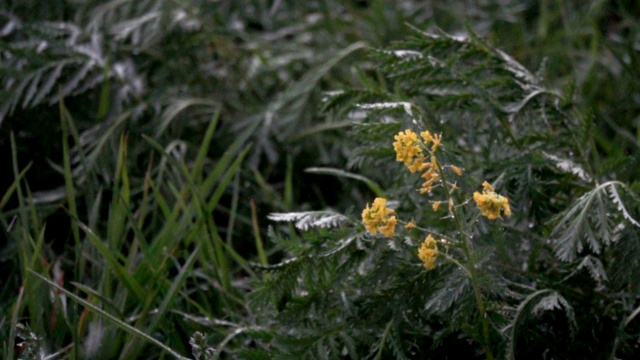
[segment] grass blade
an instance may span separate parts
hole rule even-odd
[[[8,188],[3,196],[0,200],[0,213],[4,207],[11,197],[16,190],[20,181],[31,167],[32,163],[29,163],[17,176],[17,177],[14,181]]]
[[[109,249],[105,244],[91,229],[74,217],[73,218],[74,220],[85,233],[87,237],[103,257],[106,262],[119,279],[136,297],[142,303],[146,297],[145,292],[140,285],[127,271],[118,261],[114,255],[112,250]]]
[[[180,354],[151,336],[131,326],[96,306],[90,303],[52,281],[30,269],[28,271],[33,275],[57,290],[63,293],[80,304],[94,311],[108,320],[119,328],[133,335],[140,337],[149,342],[159,347],[176,358],[182,360],[189,360],[189,358],[181,356]]]
[[[346,171],[341,169],[336,168],[324,167],[313,167],[305,169],[305,172],[315,174],[332,175],[340,177],[344,177],[353,179],[361,181],[365,183],[369,188],[369,189],[375,193],[377,197],[385,197],[385,194],[381,187],[374,181],[364,176]]]
[[[165,296],[153,317],[150,324],[146,328],[146,332],[153,333],[156,329],[160,320],[169,309],[169,307],[176,297],[186,278],[195,262],[200,251],[200,246],[197,246],[191,254],[174,280]],[[126,359],[129,358],[139,358],[139,353],[142,348],[132,339],[127,345],[120,357]]]

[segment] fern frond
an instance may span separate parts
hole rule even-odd
[[[361,109],[368,110],[375,110],[394,109],[399,108],[403,109],[406,114],[411,117],[414,115],[412,109],[413,105],[408,102],[383,102],[381,103],[368,103],[356,104],[356,107]]]
[[[608,187],[609,192],[611,199],[616,206],[618,211],[623,215],[623,217],[633,225],[640,228],[640,223],[630,214],[622,199],[620,194],[614,185]],[[620,183],[621,190],[628,196],[630,196],[635,202],[637,205],[638,200],[635,194],[625,185]]]
[[[372,103],[389,101],[388,100],[391,95],[378,89],[366,88],[344,88],[341,90],[329,92],[325,92],[321,110],[324,112],[329,112],[330,110],[343,109],[350,109],[358,103]]]
[[[592,182],[592,178],[582,166],[569,159],[564,159],[559,157],[552,154],[547,153],[543,151],[542,153],[544,157],[552,161],[557,168],[563,172],[572,174],[576,176],[580,179],[586,182]]]
[[[564,310],[565,314],[574,328],[577,326],[574,312],[572,307],[563,296],[556,292],[552,292],[538,300],[534,307],[531,309],[533,315],[539,315],[545,311],[560,310]]]
[[[442,279],[437,290],[433,294],[431,298],[425,305],[425,309],[435,314],[442,314],[449,310],[463,295],[465,292],[469,292],[470,284],[469,278],[466,273],[459,269],[456,269]]]
[[[583,195],[567,210],[555,218],[556,223],[551,235],[555,240],[554,248],[558,257],[564,261],[573,261],[580,252],[587,246],[594,254],[599,254],[603,248],[608,246],[615,240],[614,234],[620,230],[619,226],[625,226],[619,219],[623,219],[638,227],[638,223],[628,211],[629,205],[625,204],[625,201],[632,201],[637,205],[637,201],[625,184],[617,181],[611,181],[598,186]],[[623,201],[618,188],[628,195],[627,199]]]
[[[390,122],[386,123],[380,122],[378,123],[368,123],[356,124],[352,127],[352,131],[354,138],[362,139],[360,145],[349,160],[348,167],[353,168],[362,168],[367,167],[364,165],[370,165],[375,168],[385,167],[389,167],[390,159],[393,159],[394,153],[390,139],[402,128],[402,123],[398,122]],[[389,146],[380,146],[386,142]]]
[[[606,263],[606,269],[609,276],[609,281],[607,285],[614,291],[622,291],[637,296],[640,290],[640,228],[627,226],[617,234],[619,239],[611,248],[611,259],[614,260]]]
[[[104,79],[115,76],[118,64],[115,64],[111,71],[106,71],[108,60],[104,53],[105,41],[99,34],[87,32],[73,23],[57,22],[44,22],[23,28],[20,35],[23,40],[3,44],[6,60],[2,66],[11,71],[9,76],[3,76],[1,93],[3,98],[0,108],[0,122],[18,107],[27,108],[43,104],[54,104],[64,97],[80,94],[100,84]],[[130,77],[123,77],[123,80],[134,80]],[[53,91],[57,85],[61,91]]]
[[[343,223],[349,220],[349,218],[341,214],[331,211],[310,211],[306,212],[276,213],[269,214],[267,218],[273,221],[284,222],[295,222],[295,227],[301,230],[306,231],[313,228],[332,228],[340,226]]]
[[[398,324],[396,320],[392,319],[387,324],[384,331],[381,335],[379,340],[372,345],[369,357],[376,360],[384,359],[389,357],[384,350],[388,347],[391,351],[395,359],[402,360],[407,360],[408,358],[402,346],[402,339],[400,338],[401,332],[398,328]]]
[[[331,326],[329,321],[320,322],[321,318],[309,324],[305,327],[300,328],[295,332],[283,333],[276,337],[273,342],[273,346],[277,349],[275,353],[275,359],[338,359],[348,355],[351,359],[359,359],[356,345],[362,345],[362,338],[367,336],[362,330],[354,327],[348,328],[343,325]]]
[[[578,265],[576,269],[578,271],[584,268],[586,268],[593,279],[599,283],[608,281],[608,277],[605,269],[601,261],[597,258],[593,256],[589,255],[583,258]]]
[[[339,239],[323,242],[322,251],[312,248],[299,248],[303,253],[295,257],[291,257],[277,264],[269,265],[252,264],[255,268],[270,272],[270,276],[265,278],[251,295],[254,303],[264,305],[273,300],[277,303],[281,301],[285,301],[300,292],[311,294],[324,291],[325,288],[348,277],[349,269],[355,268],[361,260],[356,249],[361,245],[362,234],[356,234]],[[308,307],[314,302],[309,302]]]

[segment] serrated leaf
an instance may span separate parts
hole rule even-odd
[[[398,108],[403,109],[406,114],[411,117],[413,117],[412,104],[408,102],[383,102],[379,103],[357,104],[356,103],[356,107],[361,109],[368,110],[377,110],[394,109]]]
[[[548,159],[554,162],[555,166],[560,170],[564,172],[573,174],[582,180],[591,183],[592,179],[582,166],[568,159],[561,158],[552,154],[549,154],[543,151],[542,154]]]
[[[452,307],[462,295],[463,295],[470,283],[468,276],[461,270],[457,269],[444,279],[443,279],[438,289],[434,293],[429,301],[425,305],[425,310],[438,314],[443,313]]]
[[[608,281],[608,277],[601,261],[597,258],[593,256],[587,255],[589,256],[584,257],[577,267],[576,269],[579,270],[586,268],[593,279],[598,282]]]
[[[583,195],[567,210],[555,218],[556,224],[550,236],[555,239],[554,247],[557,257],[564,261],[572,261],[587,247],[596,254],[600,253],[604,247],[608,246],[615,240],[614,235],[619,229],[621,222],[617,219],[616,215],[638,227],[638,223],[626,208],[630,207],[625,205],[619,194],[617,187],[630,194],[626,185],[618,181],[611,181],[598,186]],[[634,198],[630,197],[628,201],[638,201]]]
[[[269,220],[281,222],[295,222],[295,227],[301,230],[306,231],[312,228],[331,228],[336,227],[349,220],[347,217],[341,214],[330,211],[311,211],[307,212],[275,213],[268,215]]]

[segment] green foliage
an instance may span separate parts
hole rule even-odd
[[[389,49],[372,51],[381,80],[327,94],[324,111],[348,115],[354,123],[352,135],[360,143],[350,164],[363,175],[380,183],[400,219],[414,219],[419,227],[388,238],[366,235],[355,214],[337,214],[333,211],[273,214],[270,220],[295,222],[295,228],[280,228],[285,235],[272,235],[287,256],[282,262],[262,268],[265,275],[252,294],[267,323],[272,322],[274,352],[302,358],[370,357],[375,358],[436,358],[440,351],[452,357],[456,338],[467,338],[470,357],[570,356],[584,352],[587,343],[597,340],[603,350],[622,340],[606,334],[614,329],[604,323],[595,332],[593,316],[629,313],[634,310],[619,306],[605,310],[597,299],[612,301],[623,293],[608,290],[609,270],[625,258],[618,255],[636,248],[638,199],[629,186],[619,181],[603,182],[592,168],[592,143],[582,141],[593,131],[591,122],[576,116],[578,110],[562,93],[548,88],[541,77],[530,72],[512,58],[472,34],[452,36],[440,31],[434,34],[419,32],[410,40],[398,42]],[[408,127],[420,131],[429,130],[444,134],[444,149],[437,162],[461,166],[466,170],[453,197],[460,205],[443,217],[432,210],[432,203],[443,199],[412,194],[419,185],[415,176],[399,170],[391,146],[395,133]],[[478,220],[478,213],[469,203],[470,195],[484,179],[492,179],[493,186],[509,196],[514,216],[501,224]],[[425,271],[417,258],[417,245],[428,232],[442,237],[438,269]],[[462,230],[453,223],[454,218],[463,223]],[[593,280],[585,282],[583,275],[589,275]],[[455,241],[461,234],[470,238]]]
[[[8,1],[0,12],[0,166],[7,176],[0,176],[0,358],[143,358],[248,359],[637,358],[640,260],[638,179],[638,4],[622,1],[563,2],[507,0],[457,3],[449,1],[240,1],[162,0]],[[394,136],[406,129],[442,134],[442,145],[437,151],[440,181],[429,195],[417,192],[424,180],[395,160]],[[394,236],[371,235],[363,225],[361,213],[377,197],[384,197],[399,222]],[[495,221],[482,216],[472,197],[485,180],[509,201],[511,217],[503,207]],[[418,256],[428,234],[435,238],[436,266],[433,270]],[[436,153],[423,145],[423,154]]]
[[[600,254],[604,247],[610,246],[612,242],[618,240],[618,233],[628,226],[640,227],[640,223],[637,222],[627,209],[629,203],[636,209],[638,204],[638,199],[625,184],[615,181],[611,181],[600,185],[583,195],[565,212],[559,215],[552,236],[556,238],[555,251],[560,259],[566,261],[575,260],[577,255],[584,249],[588,247],[593,254]]]
[[[125,327],[118,327],[75,300],[83,299],[177,352],[187,354],[189,333],[209,327],[221,316],[231,324],[252,315],[242,298],[256,272],[248,264],[256,253],[266,262],[267,253],[260,245],[260,224],[269,210],[289,211],[302,195],[310,204],[328,201],[319,193],[310,197],[294,189],[293,169],[309,165],[311,154],[321,154],[325,162],[342,161],[347,144],[335,141],[335,130],[345,126],[313,116],[322,91],[349,72],[349,61],[363,52],[364,42],[379,43],[407,15],[399,13],[395,19],[363,18],[363,10],[350,5],[341,13],[333,14],[338,2],[278,3],[268,6],[261,2],[141,1],[11,2],[0,12],[1,129],[2,168],[13,169],[13,177],[0,177],[2,193],[0,220],[9,233],[2,245],[2,314],[13,314],[2,319],[3,357],[13,356],[14,330],[19,323],[28,323],[46,346],[76,358],[93,354],[101,343],[102,357],[159,357],[164,349],[153,347]],[[53,282],[73,292],[78,298],[48,296]],[[229,334],[217,327],[209,332],[216,343],[223,341]],[[52,282],[44,283],[30,275],[30,269]],[[375,23],[376,34],[362,30]],[[26,296],[14,298],[22,286]],[[286,160],[286,176],[280,168]],[[245,241],[253,235],[256,243]]]
[[[167,162],[158,164],[165,171],[174,173],[173,179],[163,179],[163,174],[149,169],[143,187],[139,193],[132,194],[126,165],[127,151],[126,139],[122,137],[118,152],[118,160],[107,220],[108,228],[91,227],[83,222],[82,218],[92,218],[91,214],[82,214],[73,200],[74,192],[70,164],[65,161],[64,171],[69,197],[67,210],[77,229],[70,246],[76,250],[76,256],[53,265],[52,279],[39,274],[34,278],[29,274],[35,271],[49,273],[48,255],[41,254],[44,224],[37,244],[25,244],[21,250],[30,261],[25,263],[22,272],[23,283],[29,284],[40,279],[57,289],[56,305],[52,310],[47,304],[48,295],[34,296],[34,290],[47,292],[42,286],[26,286],[32,292],[27,296],[31,323],[42,334],[50,327],[51,331],[70,330],[72,334],[87,335],[87,346],[70,348],[74,356],[95,356],[97,350],[104,356],[138,357],[146,345],[137,337],[141,337],[174,355],[178,353],[150,335],[158,331],[170,334],[176,320],[166,316],[174,306],[188,307],[192,297],[198,297],[198,291],[185,294],[184,289],[193,279],[193,268],[198,262],[200,271],[199,278],[204,279],[209,286],[220,286],[221,303],[237,301],[237,292],[229,286],[232,280],[227,260],[234,249],[225,249],[213,219],[203,215],[212,211],[247,153],[246,136],[237,139],[206,176],[202,176],[207,150],[217,123],[217,118],[211,122],[197,157],[188,167],[182,159],[177,159],[156,143],[152,143]],[[127,337],[104,328],[99,314],[132,335]],[[76,289],[75,293],[59,286],[66,271],[75,276],[70,282]],[[200,312],[212,314],[219,310],[214,304],[197,307]],[[62,106],[63,130],[73,123]],[[68,298],[84,306],[86,310],[77,314],[75,305],[66,302]],[[39,318],[43,310],[52,321],[48,326]],[[145,207],[153,205],[164,210],[147,214]],[[101,351],[96,344],[110,345]],[[175,276],[167,277],[167,273],[175,270]],[[29,209],[35,214],[33,202]],[[165,188],[160,188],[156,183],[163,183]],[[47,340],[59,342],[65,338]],[[99,191],[97,202],[102,197]],[[40,221],[37,216],[33,220]]]

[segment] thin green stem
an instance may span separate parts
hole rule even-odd
[[[253,199],[251,199],[250,202],[252,225],[254,231],[254,235],[256,244],[256,248],[258,253],[259,260],[262,265],[268,265],[268,261],[261,236],[260,234],[258,221],[257,216],[257,212],[255,203]]]
[[[457,240],[439,232],[436,230],[432,229],[428,229],[415,224],[414,223],[413,228],[421,231],[429,233],[438,238],[444,239],[452,244],[456,244]],[[398,224],[406,226],[408,222],[402,220],[398,220]]]
[[[452,195],[453,187],[446,180],[446,176],[442,170],[442,166],[438,163],[437,158],[434,153],[430,155],[434,157],[439,169],[438,173],[442,184],[446,191],[450,206],[449,210],[453,217],[463,245],[463,249],[467,260],[467,265],[465,269],[460,263],[456,262],[459,266],[463,267],[471,279],[478,310],[482,321],[482,331],[484,342],[484,346],[488,360],[493,360],[494,358],[491,348],[491,343],[490,339],[489,326],[486,310],[479,283],[477,272],[472,254],[473,245],[470,240],[464,228]]]
[[[439,256],[443,256],[449,261],[453,263],[463,270],[471,279],[472,275],[468,269],[465,266],[452,256],[446,253],[439,253]]]

